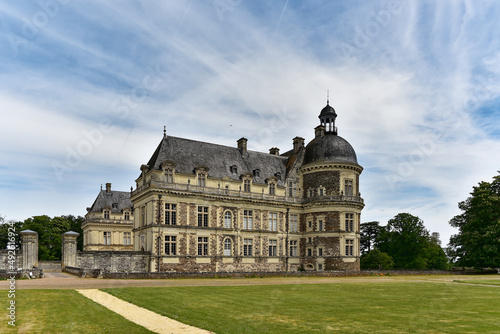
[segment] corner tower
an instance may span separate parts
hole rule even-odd
[[[319,116],[320,124],[315,129],[315,138],[307,144],[302,165],[300,169],[303,201],[303,213],[301,217],[301,231],[304,237],[301,243],[301,265],[307,270],[359,270],[360,242],[360,215],[364,205],[359,190],[359,176],[363,169],[358,163],[355,151],[348,141],[339,136],[335,123],[337,115],[334,108],[328,104],[322,109]]]

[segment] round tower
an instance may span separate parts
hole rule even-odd
[[[301,227],[304,237],[301,247],[302,266],[307,270],[359,270],[360,242],[359,224],[361,211],[364,206],[359,190],[359,176],[363,169],[358,163],[355,151],[348,141],[339,136],[335,122],[337,115],[334,108],[328,104],[322,109],[319,115],[320,125],[315,128],[315,138],[307,144],[301,171],[301,184],[304,206],[304,212],[301,217]]]

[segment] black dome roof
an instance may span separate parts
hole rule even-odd
[[[319,118],[322,118],[322,116],[334,116],[336,117],[337,115],[333,107],[330,106],[328,102],[327,104],[321,111]]]
[[[333,133],[325,133],[325,134],[314,139],[306,146],[306,148],[303,165],[316,162],[332,162],[358,164],[356,154],[352,146],[343,138]]]

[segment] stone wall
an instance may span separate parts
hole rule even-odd
[[[303,176],[304,192],[304,197],[308,197],[309,189],[313,189],[317,195],[317,191],[320,186],[325,188],[325,196],[335,196],[340,194],[340,171],[317,171],[319,172],[308,173]]]
[[[5,271],[9,271],[10,269],[9,259],[9,255],[14,256],[15,256],[16,260],[15,261],[15,268],[17,271],[17,268],[22,268],[23,263],[22,262],[23,258],[21,250],[12,251],[10,250],[0,250],[0,270]]]
[[[39,268],[40,268],[45,272],[60,272],[61,270],[61,261],[39,261]]]
[[[149,263],[150,257],[149,253],[132,251],[86,251],[82,252],[78,252],[76,262],[77,263],[76,267],[84,270],[95,269],[100,269],[106,272],[120,272],[124,273],[135,272],[144,272],[149,270]]]

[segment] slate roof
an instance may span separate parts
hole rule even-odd
[[[277,183],[283,186],[286,175],[286,168],[288,157],[274,155],[253,151],[249,151],[245,154],[241,154],[238,148],[203,142],[171,136],[164,136],[153,155],[147,164],[150,170],[155,169],[160,169],[161,162],[168,161],[172,161],[176,163],[175,171],[180,173],[193,174],[196,167],[204,166],[209,167],[208,176],[219,178],[229,177],[230,179],[239,180],[241,175],[248,172],[253,174],[255,170],[260,170],[260,177],[253,176],[253,182],[258,183],[265,183],[266,178],[277,175],[277,173],[281,173],[281,180]],[[237,173],[231,173],[231,166],[237,166]]]
[[[351,145],[343,138],[333,133],[327,133],[324,135],[313,139],[306,147],[305,155],[303,165],[316,162],[332,162],[358,164],[356,154]]]
[[[105,190],[101,190],[93,204],[88,212],[101,212],[105,208],[111,209],[111,213],[121,213],[125,209],[132,209],[133,206],[130,200],[130,192],[118,191],[111,190],[108,194]]]

